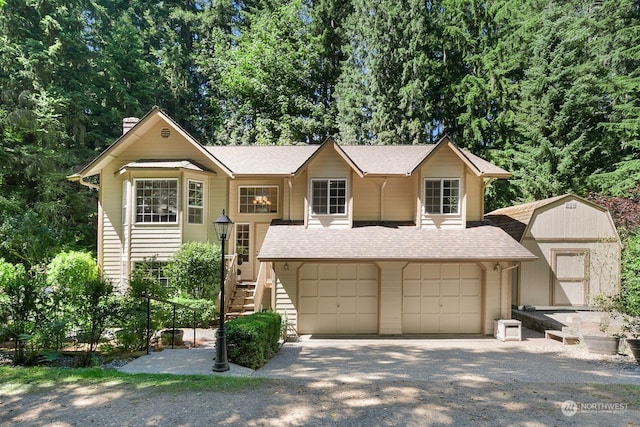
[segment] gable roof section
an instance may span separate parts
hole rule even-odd
[[[291,176],[297,174],[303,165],[322,146],[318,145],[281,146],[275,145],[256,145],[252,146],[204,146],[207,151],[227,167],[233,176],[242,175],[264,175]]]
[[[139,139],[153,126],[162,121],[172,128],[197,150],[202,153],[230,177],[243,176],[295,176],[305,169],[323,149],[334,149],[359,176],[408,176],[413,174],[437,151],[447,145],[477,176],[508,178],[511,174],[483,159],[457,147],[445,136],[437,144],[413,145],[338,145],[330,136],[322,145],[254,146],[203,146],[191,136],[178,124],[156,106],[154,107],[127,132],[119,138],[79,172],[68,177],[71,181],[79,181],[85,185],[96,186],[85,181],[84,178],[99,174],[103,168]],[[189,159],[174,159],[180,161]]]
[[[155,106],[127,132],[119,138],[79,172],[67,178],[74,181],[82,181],[82,178],[98,174],[105,166],[136,141],[151,127],[158,123],[158,121],[163,121],[174,130],[182,136],[199,151],[200,151],[222,170],[229,174],[230,172],[225,165],[221,163],[214,157],[184,129],[156,106]]]
[[[536,210],[540,209],[565,199],[576,199],[602,211],[608,211],[604,207],[572,194],[566,194],[541,200],[513,206],[497,209],[484,216],[497,226],[501,228],[515,239],[520,242],[525,234],[527,228]]]
[[[451,261],[463,262],[478,261],[525,261],[537,259],[534,255],[499,228],[488,226],[456,230],[418,229],[414,227],[390,227],[374,226],[345,229],[310,229],[297,225],[271,225],[266,235],[258,259],[262,261],[303,261],[316,260],[339,261],[389,260],[408,261],[430,261],[434,262]]]

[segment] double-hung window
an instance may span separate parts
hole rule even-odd
[[[312,214],[346,214],[346,190],[347,184],[345,179],[314,179],[312,182]]]
[[[141,179],[135,181],[136,205],[136,222],[141,223],[177,223],[178,205],[178,179]]]
[[[460,201],[460,179],[426,179],[425,184],[424,205],[426,214],[458,214]]]
[[[202,181],[188,180],[188,198],[187,202],[188,220],[188,224],[203,224],[204,190],[204,184]]]

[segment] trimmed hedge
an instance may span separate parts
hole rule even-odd
[[[228,358],[230,362],[256,370],[263,365],[278,351],[282,320],[280,314],[273,312],[262,312],[252,314],[248,316],[235,319],[226,323],[225,325],[227,344]]]

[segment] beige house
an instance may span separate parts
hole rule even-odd
[[[541,309],[549,307],[570,306],[574,308],[584,308],[590,305],[590,296],[602,293],[615,293],[619,287],[621,243],[614,224],[607,209],[575,195],[568,194],[543,200],[496,210],[485,217],[503,229],[539,258],[533,262],[523,264],[513,275],[512,303],[517,306],[530,305]]]
[[[71,179],[99,190],[98,260],[105,275],[125,289],[132,270],[144,258],[155,257],[160,263],[169,260],[183,242],[195,240],[217,241],[213,223],[224,208],[235,225],[228,258],[232,293],[237,269],[241,269],[240,281],[255,283],[255,307],[278,309],[300,334],[395,334],[456,333],[492,334],[494,319],[510,318],[511,296],[511,270],[537,257],[498,227],[482,226],[484,188],[491,179],[508,178],[511,174],[458,147],[445,137],[435,145],[403,146],[343,146],[330,139],[320,145],[274,146],[202,146],[161,111],[155,108],[142,119],[126,122],[123,136]]]

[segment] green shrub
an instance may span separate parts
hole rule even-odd
[[[213,299],[217,298],[220,288],[220,278],[221,258],[220,247],[209,242],[188,242],[183,244],[169,263],[167,267],[167,274],[170,284],[181,292],[195,299]]]
[[[255,370],[262,366],[277,352],[278,348],[282,321],[280,314],[273,312],[264,312],[260,313],[256,313],[227,322],[225,325],[227,340],[227,348],[229,361]]]
[[[217,308],[211,300],[203,299],[197,299],[176,297],[169,300],[182,305],[176,307],[176,316],[175,323],[177,328],[210,328],[214,321],[218,317]],[[170,320],[164,327],[172,327],[172,321]],[[173,310],[173,306],[167,305],[169,309]],[[194,324],[194,309],[195,311],[195,327]]]
[[[624,313],[631,316],[640,316],[640,230],[633,234],[629,235],[626,240],[624,249],[622,255],[622,287],[621,292],[623,308]]]

